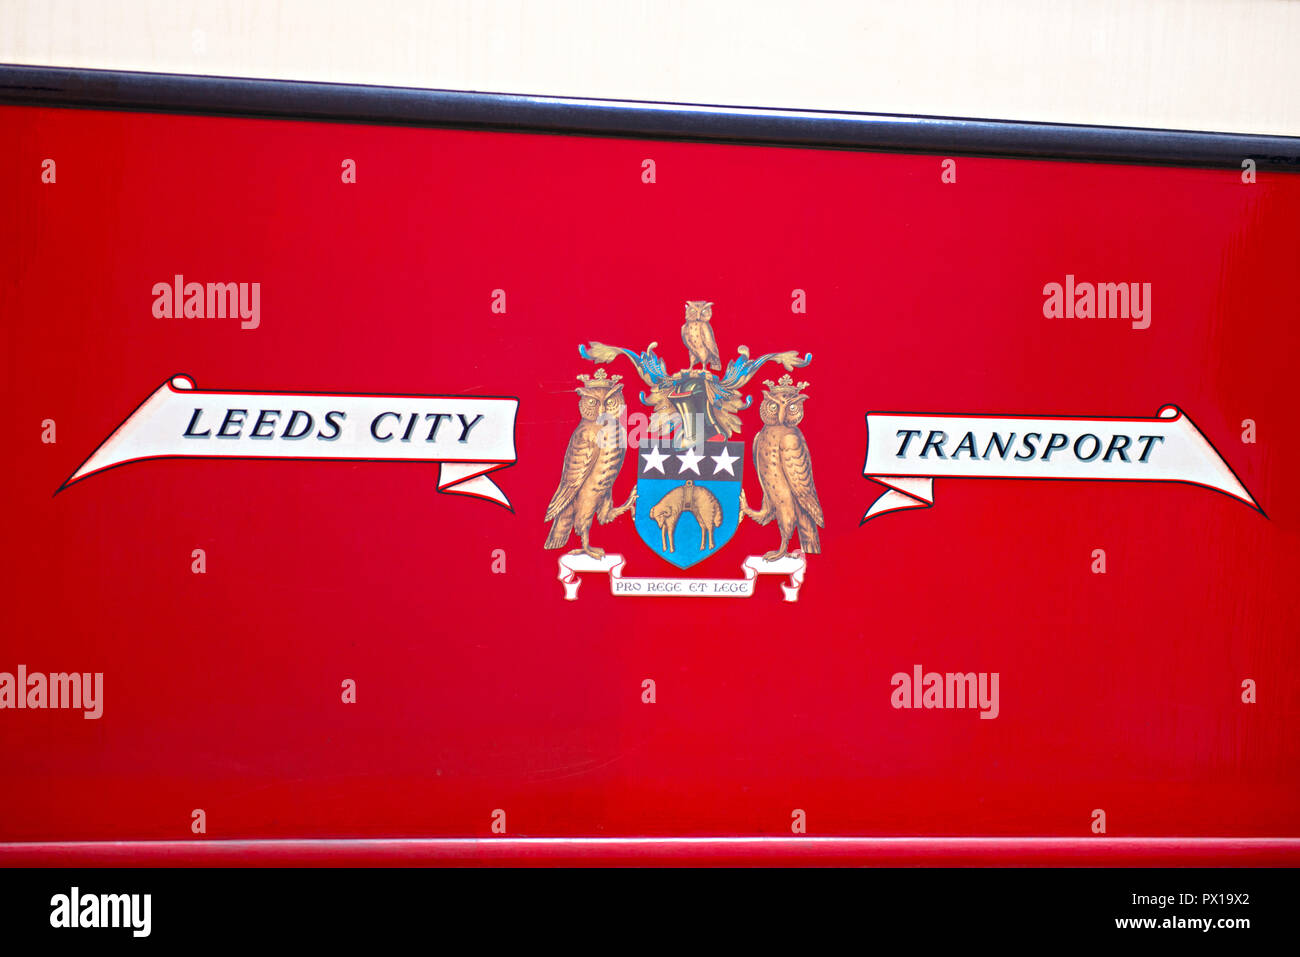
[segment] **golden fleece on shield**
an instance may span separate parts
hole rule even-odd
[[[692,514],[700,528],[700,550],[706,551],[714,548],[713,531],[722,525],[723,517],[722,507],[717,497],[706,487],[697,485],[691,480],[687,480],[663,496],[650,511],[650,516],[660,529],[662,546],[666,552],[676,552],[674,534],[679,519],[684,512]]]

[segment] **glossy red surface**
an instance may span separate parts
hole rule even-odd
[[[940,182],[940,157],[0,107],[0,231],[5,540],[0,556],[0,670],[105,672],[105,716],[94,722],[68,711],[0,710],[0,842],[490,837],[493,810],[505,809],[508,837],[787,836],[798,808],[812,837],[1053,837],[1090,840],[1093,809],[1106,810],[1107,838],[1300,837],[1300,715],[1296,390],[1300,176],[1262,173],[1248,186],[1237,172],[962,158],[954,185]],[[765,580],[752,600],[616,599],[598,579],[566,603],[542,520],[576,416],[578,343],[659,344],[672,369],[687,364],[678,337],[684,299],[710,298],[720,351],[808,350],[806,434],[827,523],[797,603]],[[407,463],[175,460],[130,464],[51,494],[152,389],[180,372],[208,390],[519,395],[518,464],[495,475],[515,510],[435,492],[436,467]],[[863,477],[864,413],[875,410],[1144,417],[1173,402],[1195,421],[1268,514],[1192,485],[952,480],[935,507],[858,522],[881,488]],[[890,678],[914,667],[1001,674],[1001,714],[892,709]],[[198,281],[261,281],[262,324],[154,318],[152,286],[179,273]],[[1152,283],[1152,324],[1043,318],[1043,284],[1085,279]],[[776,531],[744,522],[729,545],[686,574],[738,578],[743,557],[774,547]],[[629,574],[676,575],[620,520],[592,538],[629,558]],[[357,160],[357,184],[340,183],[342,159]],[[794,288],[807,291],[807,315],[790,313]],[[207,551],[207,574],[191,574],[192,549]],[[357,681],[357,704],[340,703],[343,679]],[[206,810],[207,835],[190,833],[194,808]],[[41,183],[42,159],[57,160],[57,183]],[[1258,682],[1258,704],[1241,702],[1242,680]],[[493,289],[507,291],[507,314],[490,312]],[[1090,572],[1095,548],[1107,550],[1107,574]],[[44,419],[57,421],[57,444],[40,442]],[[657,681],[657,703],[641,703],[643,679]],[[1242,443],[1242,420],[1256,420],[1258,443]],[[756,407],[743,414],[747,442],[759,426]],[[614,493],[620,502],[635,479],[627,467]]]

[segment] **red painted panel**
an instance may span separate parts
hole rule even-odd
[[[805,810],[809,837],[1092,837],[1093,809],[1106,811],[1107,838],[1300,837],[1297,509],[1296,275],[1300,257],[1300,176],[1262,173],[1249,185],[1236,172],[966,158],[943,184],[939,157],[7,107],[0,110],[2,391],[6,546],[0,553],[0,672],[103,672],[103,717],[66,710],[0,710],[0,842],[490,837],[494,809],[506,811],[506,838],[790,836],[793,810]],[[584,575],[578,601],[566,601],[544,519],[575,424],[580,342],[657,348],[673,372],[689,360],[679,341],[683,301],[707,298],[724,366],[738,350],[811,352],[804,433],[826,522],[796,603],[765,575],[752,598],[705,601],[611,596],[603,575]],[[437,491],[438,465],[405,462],[171,459],[124,465],[52,494],[158,384],[179,373],[221,392],[518,396],[517,463],[492,475],[515,509]],[[1191,484],[938,479],[935,506],[858,521],[884,488],[863,477],[867,411],[1149,418],[1170,403],[1183,409],[1267,514]],[[683,574],[653,553],[625,517],[595,530],[592,542],[628,557],[626,575],[740,578],[743,559],[776,547],[777,528],[746,521],[717,553]],[[260,321],[155,318],[153,286],[178,274],[196,282],[260,282]],[[924,671],[999,673],[1000,713],[891,707],[892,675]],[[1043,317],[1045,283],[1151,282],[1151,323]],[[739,439],[752,442],[767,366],[752,381]],[[632,411],[645,411],[632,364],[616,359]],[[763,497],[751,460],[743,482],[751,505]],[[613,489],[621,503],[636,482],[629,463]],[[195,808],[206,811],[207,835],[190,833]],[[342,160],[356,160],[357,183],[341,182]],[[357,703],[341,702],[343,680],[356,680]],[[791,312],[794,289],[806,291],[807,313]],[[1257,682],[1258,702],[1242,702],[1243,680]]]

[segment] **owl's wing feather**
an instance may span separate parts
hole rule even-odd
[[[546,511],[545,520],[551,521],[572,503],[578,492],[592,472],[597,462],[599,449],[598,444],[587,435],[584,425],[580,425],[573,433],[565,455],[561,481]]]
[[[818,498],[813,477],[809,450],[801,434],[796,432],[782,437],[780,448],[781,467],[792,493],[799,504],[814,520],[819,527],[824,527],[824,514]]]
[[[721,363],[713,330],[710,323],[701,323],[702,341],[704,349],[707,354],[708,367],[717,370],[721,370]]]

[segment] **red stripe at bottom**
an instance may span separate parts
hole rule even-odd
[[[0,843],[0,866],[193,866],[502,865],[509,866],[586,865],[668,865],[722,866],[742,864],[884,866],[1300,866],[1300,838],[817,838],[575,838],[232,840]]]

